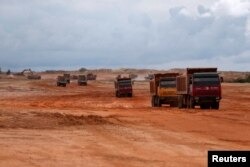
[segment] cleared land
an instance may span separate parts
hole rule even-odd
[[[113,76],[102,76],[100,80],[88,82],[88,86],[77,86],[76,80],[65,88],[56,86],[55,76],[46,75],[39,81],[11,79],[0,79],[0,166],[20,167],[47,166],[118,166],[153,166],[194,167],[207,165],[207,150],[250,150],[250,84],[223,84],[223,97],[220,110],[180,109],[165,106],[158,108],[151,108],[148,82],[134,82],[134,98],[115,98],[114,83],[110,80]]]

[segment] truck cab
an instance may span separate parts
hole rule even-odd
[[[79,75],[78,78],[78,85],[80,86],[84,85],[85,87],[87,84],[87,77],[84,75]]]
[[[132,86],[132,82],[131,78],[117,78],[115,82],[115,91],[116,97],[126,96],[128,97],[132,97],[133,91]]]
[[[67,81],[65,77],[63,76],[58,76],[57,79],[57,86],[61,86],[66,87]]]
[[[67,82],[68,83],[70,83],[70,74],[66,73],[63,75]]]
[[[221,87],[220,78],[217,72],[211,72],[209,73],[194,73],[190,78],[190,95],[192,104],[190,105],[193,107],[196,105],[200,105],[202,109],[203,108],[210,108],[217,109],[219,108],[219,103],[221,99]]]
[[[158,89],[157,92],[158,90],[158,95],[161,96],[175,96],[176,94],[176,78],[174,77],[162,77],[161,79],[160,77]]]
[[[221,89],[221,80],[219,75],[217,72],[217,68],[187,68],[185,74],[182,75],[177,77],[177,87],[178,103],[178,107],[181,108],[195,108],[195,106],[200,106],[201,109],[219,109],[219,105],[221,98],[222,100]]]
[[[176,94],[176,76],[180,75],[177,73],[166,73],[164,74],[154,74],[154,78],[150,81],[150,85],[151,99],[152,107],[161,107],[163,103],[164,104],[168,104],[172,107],[177,105],[178,98]]]

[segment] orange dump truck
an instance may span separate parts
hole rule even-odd
[[[166,73],[162,74],[153,74],[153,78],[154,79],[150,80],[150,87],[151,101],[152,107],[161,107],[163,103],[164,104],[169,104],[171,107],[176,106],[177,106],[178,98],[176,94],[176,77],[180,74],[178,73]]]

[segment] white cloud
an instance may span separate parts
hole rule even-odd
[[[231,70],[243,68],[242,62],[244,64],[244,69],[250,69],[250,62],[239,60],[246,60],[250,49],[250,24],[249,1],[237,0],[206,0],[202,1],[192,0],[185,1],[181,0],[125,0],[73,0],[69,2],[68,0],[21,1],[15,0],[10,1],[4,0],[0,2],[0,66],[18,67],[35,66],[72,66],[99,66],[116,67],[123,66],[149,67],[155,65],[163,68],[202,65],[209,61],[211,65],[217,65],[222,69],[228,69],[230,63]],[[236,64],[236,57],[239,59]],[[18,63],[16,59],[21,59]]]
[[[250,1],[248,0],[220,0],[214,4],[211,8],[211,10],[215,15],[216,16],[227,15],[231,16],[238,17],[249,15],[250,11]]]

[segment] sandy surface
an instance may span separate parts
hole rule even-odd
[[[114,86],[112,81],[90,81],[87,86],[80,87],[74,82],[65,88],[55,86],[55,80],[48,77],[40,81],[1,79],[0,81],[0,167],[7,167],[62,166],[76,167],[85,166],[153,166],[186,167],[207,166],[207,150],[250,150],[250,84],[223,84],[223,97],[220,110],[180,109],[164,106],[160,108],[151,108],[150,103],[149,84],[145,82],[134,82],[134,98],[115,98],[114,93]]]

